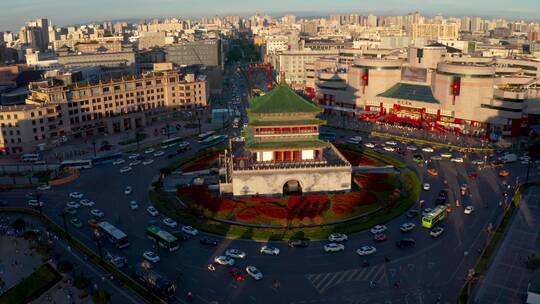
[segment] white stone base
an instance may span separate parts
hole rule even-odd
[[[232,191],[234,196],[263,195],[282,195],[284,186],[288,181],[295,180],[299,182],[303,193],[318,192],[327,192],[350,191],[351,187],[351,175],[352,171],[350,166],[343,166],[339,167],[298,168],[290,169],[252,170],[233,171],[232,176]]]

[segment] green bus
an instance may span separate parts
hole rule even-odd
[[[184,139],[180,137],[176,137],[174,138],[168,139],[161,142],[161,147],[163,148],[167,148],[182,144],[184,141]]]
[[[447,213],[446,206],[444,205],[440,205],[436,207],[435,207],[431,212],[422,218],[422,226],[429,229],[433,227],[436,224],[440,222],[446,217]]]
[[[225,135],[213,135],[201,141],[201,148],[199,149],[204,149],[215,146],[225,141],[226,137]]]
[[[171,252],[179,249],[179,243],[177,238],[168,232],[155,225],[147,227],[146,232],[147,237],[151,240],[158,243],[161,247],[165,248]]]

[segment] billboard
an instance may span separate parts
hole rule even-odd
[[[401,79],[405,81],[420,82],[425,83],[427,80],[427,69],[423,68],[403,67],[401,71]]]

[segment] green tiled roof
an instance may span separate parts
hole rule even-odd
[[[248,111],[255,114],[289,113],[317,113],[323,110],[316,105],[297,94],[291,89],[287,85],[281,84],[267,94],[255,98],[250,101],[250,106]]]
[[[324,120],[313,118],[315,119],[305,119],[293,120],[271,121],[266,121],[254,120],[249,122],[249,125],[254,126],[280,126],[285,125],[289,126],[298,125],[318,125],[323,124],[326,122]]]
[[[400,83],[398,83],[383,93],[379,94],[378,96],[390,98],[399,99],[418,101],[432,103],[439,103],[434,97],[431,90],[431,86]]]
[[[283,148],[283,149],[306,148],[323,148],[328,146],[329,144],[328,142],[317,139],[311,139],[313,140],[291,141],[286,141],[272,142],[268,141],[254,142],[246,142],[246,148],[251,150],[266,149],[278,149]]]

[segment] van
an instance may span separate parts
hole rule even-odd
[[[510,153],[508,153],[499,158],[499,160],[503,163],[509,163],[517,161],[518,158],[516,154]]]

